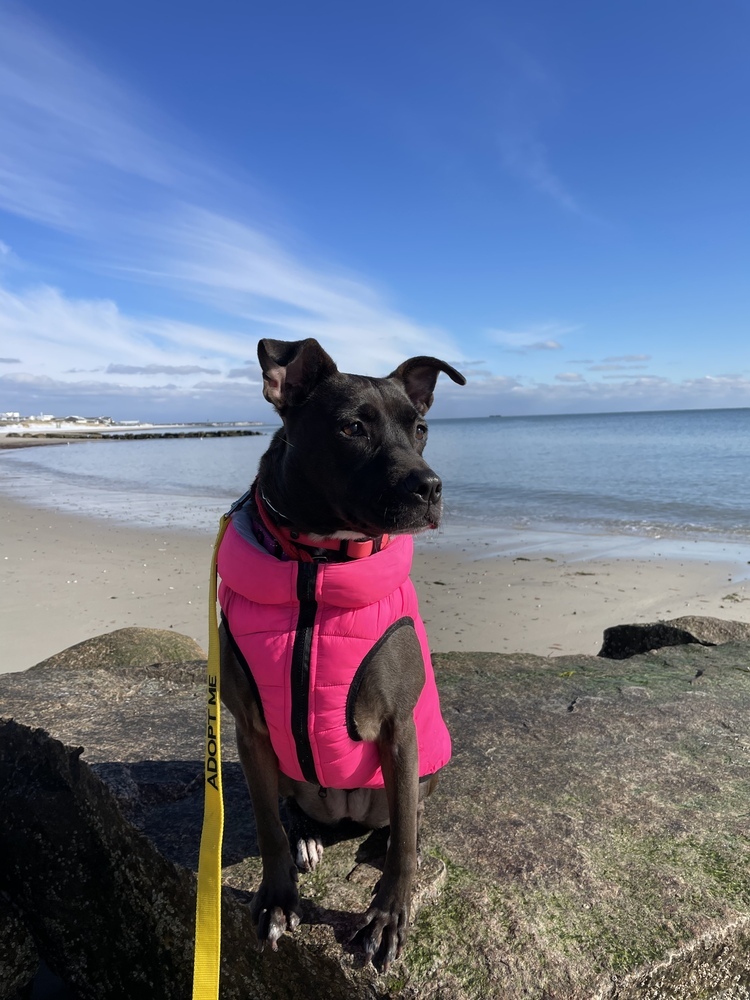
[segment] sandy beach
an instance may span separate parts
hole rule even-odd
[[[413,573],[433,650],[469,650],[524,651],[545,655],[599,652],[603,629],[614,624],[670,618],[689,613],[750,621],[749,552],[720,546],[612,538],[569,538],[543,533],[492,538],[448,527],[441,536],[418,539]],[[0,497],[0,629],[3,653],[0,672],[24,669],[78,641],[125,626],[171,628],[195,638],[205,649],[207,641],[206,598],[212,536],[180,531],[136,528],[38,508]]]

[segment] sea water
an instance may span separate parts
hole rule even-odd
[[[445,420],[432,420],[425,457],[444,480],[446,530],[555,531],[623,536],[723,539],[750,544],[750,410],[736,409]],[[91,442],[0,452],[0,492],[38,505],[141,525],[212,531],[219,513],[248,487],[276,426],[267,426],[258,437]]]

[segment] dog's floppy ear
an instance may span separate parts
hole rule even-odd
[[[263,374],[263,394],[280,412],[291,406],[298,405],[305,401],[318,383],[327,376],[337,371],[336,365],[315,339],[310,338],[293,342],[264,339],[258,343],[258,356]]]
[[[443,361],[433,357],[420,356],[409,359],[401,364],[388,378],[401,380],[407,394],[418,412],[422,415],[426,413],[432,404],[434,396],[434,390],[439,372],[444,372],[455,382],[460,385],[464,385],[466,381],[465,377],[450,365]]]

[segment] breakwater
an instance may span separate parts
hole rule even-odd
[[[10,432],[4,437],[13,439],[32,440],[59,441],[71,442],[79,440],[144,440],[198,438],[217,438],[259,436],[265,432],[255,430],[213,430],[162,432],[153,431],[120,433],[116,432],[88,431],[72,432]]]

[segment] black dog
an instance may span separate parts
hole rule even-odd
[[[423,627],[409,601],[414,590],[407,578],[412,534],[439,526],[442,483],[422,457],[428,431],[424,422],[439,372],[464,385],[465,378],[447,363],[428,356],[408,359],[386,379],[344,374],[314,339],[295,342],[261,341],[258,348],[266,396],[284,420],[260,463],[258,476],[245,505],[233,514],[231,552],[218,557],[222,583],[222,697],[236,720],[239,753],[254,807],[263,871],[262,882],[250,905],[260,943],[276,948],[277,939],[300,922],[297,870],[314,869],[323,851],[313,822],[331,824],[348,817],[373,829],[391,827],[382,878],[355,934],[374,965],[384,972],[399,955],[407,934],[419,825],[424,801],[438,781],[423,753],[423,743],[447,733],[439,713]],[[367,588],[383,566],[395,567],[403,551],[407,564],[398,597],[383,599],[397,617],[376,640],[356,634],[356,676],[347,683],[339,728],[349,750],[373,757],[379,774],[363,787],[327,787],[321,776],[321,756],[309,719],[326,708],[310,685],[310,669],[321,671],[322,651],[314,652],[319,630],[337,648],[354,633],[347,608],[325,605],[326,572],[337,586],[346,570],[340,564],[354,565],[359,585]],[[237,626],[244,584],[233,582],[246,557],[253,565],[251,613],[271,616],[264,625]],[[279,817],[279,794],[294,800],[295,829],[291,847]],[[267,678],[256,649],[276,649],[273,670],[287,671],[282,682]],[[288,578],[296,590],[280,610],[270,603],[272,590],[285,587]],[[290,724],[292,735],[278,731],[278,715]],[[331,768],[341,767],[340,756],[332,752]],[[431,732],[418,735],[420,717]],[[432,697],[434,713],[423,707]],[[327,612],[325,629],[318,621]]]

